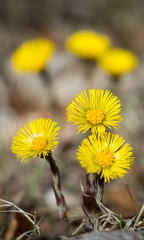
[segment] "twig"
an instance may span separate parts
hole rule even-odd
[[[4,227],[3,226],[0,232],[0,236],[1,236],[3,231],[4,231]]]
[[[127,183],[123,180],[122,180],[124,184],[130,198],[137,213],[138,215],[139,213],[139,209],[135,200],[129,187]]]
[[[25,212],[20,208],[13,203],[9,201],[2,199],[0,199],[1,202],[8,203],[6,204],[0,205],[2,206],[13,207],[17,209],[18,210],[13,210],[9,209],[11,210],[6,210],[0,211],[1,212],[18,212],[22,214],[32,223],[34,227],[37,231],[39,236],[40,236],[40,231],[39,226],[35,224],[35,222],[27,215],[29,215],[34,218],[34,216],[32,214]]]
[[[144,203],[136,219],[134,226],[135,229],[136,227],[138,223],[138,222],[143,214],[144,212]]]
[[[73,235],[74,235],[85,225],[85,221],[83,219],[83,221],[78,227],[72,234]]]

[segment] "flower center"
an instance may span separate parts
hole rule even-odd
[[[31,144],[32,146],[32,150],[34,151],[38,151],[43,150],[46,146],[46,139],[44,137],[40,136],[36,137],[35,137],[32,142]]]
[[[115,158],[113,154],[114,153],[112,153],[108,150],[102,150],[96,154],[95,159],[96,163],[101,167],[105,168],[109,168],[114,162]]]
[[[104,117],[104,115],[102,111],[98,109],[94,110],[91,110],[87,111],[86,116],[87,120],[94,125],[97,124],[101,123],[103,121]]]

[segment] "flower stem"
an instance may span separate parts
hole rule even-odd
[[[104,178],[100,178],[100,177],[101,176],[96,174],[95,178],[96,176],[96,197],[101,203],[102,201],[104,189]]]
[[[96,230],[94,231],[98,230],[99,219],[98,218],[100,212],[100,208],[98,203],[97,203],[96,199],[97,197],[100,202],[102,200],[103,190],[103,179],[99,179],[101,178],[96,174],[89,173],[88,175],[86,172],[86,190],[83,192],[81,205],[84,212],[89,219],[89,221],[91,225],[92,229]]]
[[[88,173],[90,174],[86,174],[86,189],[83,193],[82,200],[82,207],[84,212],[89,219],[91,225],[95,232],[96,231],[97,231],[99,227],[99,218],[100,208],[98,202],[95,200],[97,199],[101,202],[102,202],[104,187],[104,178],[100,178],[100,175],[96,174]]]
[[[92,193],[95,194],[96,194],[96,188],[95,190],[96,184],[96,182],[93,174],[91,173],[87,174],[86,175],[86,190],[87,190]]]
[[[61,191],[60,175],[58,167],[56,165],[55,161],[52,156],[51,151],[48,155],[48,156],[45,157],[47,161],[50,165],[51,170],[52,174],[52,185],[56,199],[57,206],[58,208],[58,212],[60,220],[62,220],[67,219],[67,215],[66,212],[67,208],[64,196]]]
[[[104,189],[104,178],[100,178],[100,175],[96,174],[95,173],[96,185],[96,197],[101,203],[102,201]],[[99,226],[99,215],[97,214],[96,213],[95,218],[94,230],[97,231]]]

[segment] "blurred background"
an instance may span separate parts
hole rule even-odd
[[[80,206],[81,202],[80,178],[84,182],[84,171],[80,166],[76,158],[76,151],[82,140],[87,134],[76,134],[76,127],[66,121],[66,107],[76,95],[82,91],[91,88],[100,89],[108,89],[118,96],[122,103],[122,114],[123,120],[118,130],[114,131],[124,138],[132,146],[135,158],[134,165],[127,175],[125,179],[129,186],[140,209],[144,198],[143,190],[144,178],[144,147],[144,53],[144,0],[129,0],[125,1],[117,0],[45,0],[41,1],[37,0],[6,0],[0,2],[0,198],[13,202],[24,210],[33,214],[36,210],[37,220],[41,219],[40,226],[42,233],[48,236],[55,228],[54,232],[59,232],[60,226],[58,222],[57,210],[53,193],[51,187],[51,175],[48,163],[37,158],[32,160],[26,164],[16,160],[16,156],[11,151],[11,142],[17,131],[25,124],[30,121],[40,117],[51,118],[56,121],[61,126],[60,143],[58,147],[54,152],[54,156],[59,167],[62,181],[62,187],[68,206],[68,215],[73,223],[74,229],[82,222],[83,213]],[[138,67],[132,72],[122,75],[118,81],[113,80],[111,76],[98,66],[96,63],[92,64],[71,53],[66,47],[66,40],[70,35],[76,31],[90,29],[106,35],[111,39],[113,46],[127,49],[131,51],[138,57],[139,61]],[[19,74],[13,71],[10,60],[12,54],[19,45],[27,40],[35,39],[36,38],[46,38],[53,42],[55,46],[55,52],[47,64],[44,72],[36,73]],[[134,207],[122,181],[117,180],[105,185],[104,204],[112,210],[127,218],[134,216],[136,212]],[[25,223],[23,219],[18,220],[18,216],[0,212],[0,228],[1,236],[5,236],[7,240],[9,236],[16,236],[17,232],[21,233],[27,230],[17,229]],[[17,222],[16,226],[13,221]]]

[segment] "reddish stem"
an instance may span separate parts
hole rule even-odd
[[[67,208],[64,196],[61,191],[60,175],[58,167],[56,165],[55,161],[52,156],[51,151],[47,157],[46,155],[46,159],[50,165],[51,170],[52,174],[52,186],[55,194],[57,206],[58,208],[58,212],[60,220],[66,219],[67,217],[67,216],[66,212]]]
[[[83,193],[81,205],[84,212],[89,219],[89,220],[91,224],[92,228],[94,228],[96,217],[96,216],[100,211],[99,205],[97,204],[96,197],[99,201],[103,201],[102,200],[104,185],[104,181],[103,177],[102,180],[99,175],[95,174],[86,174],[86,189]]]

